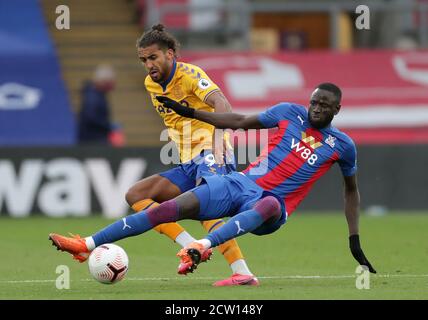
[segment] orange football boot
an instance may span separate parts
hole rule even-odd
[[[197,268],[198,264],[202,262],[206,262],[210,259],[213,252],[211,248],[205,250],[202,244],[196,242],[192,242],[186,247],[181,249],[177,254],[178,257],[180,257],[180,263],[178,267],[178,274],[187,275],[188,272],[192,273]]]
[[[82,263],[88,259],[90,251],[88,250],[86,245],[85,240],[78,235],[71,235],[70,233],[71,237],[66,237],[52,232],[49,236],[49,240],[51,240],[53,245],[57,247],[57,250],[65,251],[73,255],[73,258],[77,260]]]

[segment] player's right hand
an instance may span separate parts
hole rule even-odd
[[[156,100],[161,103],[162,103],[164,107],[174,110],[175,112],[181,116],[189,118],[194,118],[194,114],[195,110],[192,108],[183,106],[178,102],[171,99],[165,96],[156,96]]]
[[[377,273],[368,260],[365,256],[361,248],[359,239],[359,235],[351,235],[349,238],[350,249],[353,256],[358,262],[360,265],[364,265],[368,268],[371,273]]]

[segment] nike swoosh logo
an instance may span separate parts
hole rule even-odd
[[[240,285],[249,283],[253,281],[253,278],[242,279],[238,279],[234,278],[232,280],[233,285],[234,284]]]

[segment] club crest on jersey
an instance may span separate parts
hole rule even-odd
[[[308,135],[304,132],[302,132],[302,138],[301,140],[305,143],[309,144],[310,147],[314,150],[319,147],[322,146],[322,143],[318,141],[318,143],[313,136]]]
[[[198,87],[203,90],[204,90],[210,87],[211,85],[211,84],[207,79],[201,78],[198,82]]]
[[[327,143],[330,147],[334,148],[335,146],[335,144],[336,138],[330,135],[326,138],[325,143]]]

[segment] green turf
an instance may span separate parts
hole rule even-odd
[[[378,271],[378,275],[371,276],[370,290],[358,290],[355,286],[355,269],[357,265],[348,249],[347,228],[344,216],[340,214],[312,214],[299,212],[292,216],[284,227],[272,235],[260,237],[249,235],[238,238],[251,270],[260,277],[261,287],[251,287],[215,288],[210,285],[213,281],[230,275],[230,270],[222,256],[216,252],[211,261],[201,265],[195,273],[185,277],[176,275],[178,245],[152,231],[140,236],[118,242],[127,251],[130,261],[130,268],[125,280],[114,285],[102,285],[91,279],[86,264],[80,264],[71,259],[68,254],[56,251],[48,240],[48,232],[66,233],[70,231],[85,236],[106,225],[109,221],[101,218],[63,219],[34,218],[28,219],[0,218],[0,250],[1,254],[0,275],[0,299],[305,299],[428,299],[428,247],[427,243],[428,214],[393,214],[381,217],[361,216],[361,242],[367,256]],[[69,265],[71,276],[71,289],[56,290],[55,280],[58,275],[55,271],[58,265]],[[205,234],[198,222],[184,222],[184,226],[198,238]]]

